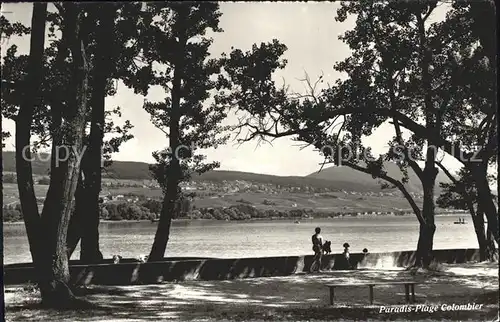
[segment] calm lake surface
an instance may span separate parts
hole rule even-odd
[[[349,217],[329,219],[304,220],[297,224],[292,220],[256,221],[239,222],[213,221],[177,221],[173,223],[166,256],[212,257],[225,258],[303,255],[312,253],[310,239],[315,227],[321,227],[323,237],[327,240],[331,240],[333,253],[343,252],[342,244],[347,241],[351,247],[351,252],[360,252],[366,247],[371,252],[415,250],[418,237],[418,222],[414,216],[395,217],[386,216],[382,217]],[[107,222],[100,225],[100,242],[101,250],[107,259],[118,253],[124,257],[135,257],[149,254],[156,229],[157,223],[145,222]],[[472,223],[468,216],[436,216],[437,228],[434,241],[434,249],[467,248],[477,248],[478,246]],[[24,262],[31,262],[28,244],[24,224],[4,224],[4,264]],[[468,224],[462,225],[453,224],[459,217],[466,218]],[[79,245],[78,250],[73,254],[72,259],[79,259]]]

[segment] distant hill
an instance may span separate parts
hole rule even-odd
[[[109,178],[129,180],[137,180],[152,179],[151,175],[149,172],[149,166],[147,163],[126,161],[113,161],[112,165],[106,169],[102,176]],[[48,175],[50,168],[50,155],[46,154],[41,154],[43,158],[36,158],[32,163],[33,173],[36,175]],[[11,151],[3,151],[3,166],[5,172],[15,172],[15,152]],[[48,160],[43,162],[39,159]]]
[[[334,181],[338,181],[342,182],[346,181],[350,182],[354,185],[367,185],[369,190],[376,190],[379,183],[368,174],[355,170],[346,166],[335,167],[329,167],[324,169],[319,172],[314,172],[306,177]],[[414,171],[409,168],[408,173],[409,180],[406,186],[409,192],[421,192],[422,188],[420,180]],[[402,175],[400,170],[396,163],[388,162],[384,164],[384,168],[387,172],[388,175],[396,179],[401,179]],[[437,174],[436,183],[436,190],[437,194],[441,190],[438,183],[441,182],[446,183],[450,182],[449,178],[441,171]]]
[[[46,154],[41,154],[41,158],[36,158],[32,162],[32,168],[34,174],[43,175],[47,175],[50,168],[50,155]],[[16,172],[15,157],[15,152],[11,151],[2,151],[2,155],[3,171],[6,172]],[[48,160],[46,161],[42,161],[39,159]]]
[[[216,182],[242,180],[257,183],[267,183],[285,186],[309,186],[321,188],[328,188],[339,191],[374,192],[381,191],[379,180],[375,180],[369,175],[359,172],[347,167],[330,167],[323,169],[320,173],[316,172],[304,177],[298,176],[277,176],[244,172],[219,170],[206,173],[200,176],[194,176],[193,180],[203,180]],[[127,180],[148,180],[152,179],[147,162],[115,161],[109,166],[102,175],[106,178],[120,179]],[[37,160],[32,162],[33,168],[34,175],[47,175],[50,168],[50,163],[49,156],[45,155],[46,161]],[[3,164],[5,172],[15,172],[15,153],[11,151],[3,151]],[[419,181],[415,174],[411,170],[409,174],[410,180],[407,186],[410,192],[421,192],[421,186]],[[387,166],[388,173],[398,178],[399,170],[395,164],[389,163]],[[441,172],[438,176],[438,182],[448,182],[447,178]]]

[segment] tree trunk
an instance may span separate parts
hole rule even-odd
[[[148,261],[158,261],[163,259],[165,255],[165,252],[169,237],[171,222],[175,212],[179,211],[178,206],[178,202],[179,179],[181,176],[181,170],[179,161],[175,155],[173,152],[170,162],[167,166],[167,176],[166,191],[161,211],[160,218],[151,251],[149,256]],[[179,105],[179,96],[173,94],[171,119],[170,124],[170,145],[171,151],[175,151],[179,145],[179,123],[180,119],[178,112],[173,110],[178,110],[178,107],[174,109],[174,104]],[[177,86],[179,89],[180,81]],[[174,78],[174,87],[176,83]]]
[[[51,180],[43,210],[41,228],[44,233],[43,254],[41,262],[41,269],[42,275],[39,283],[42,297],[42,304],[51,307],[65,307],[75,303],[75,299],[68,285],[70,277],[66,244],[68,227],[73,205],[73,201],[80,172],[80,161],[85,121],[85,116],[87,112],[87,94],[88,70],[81,27],[84,12],[74,3],[64,3],[65,10],[64,14],[64,26],[70,37],[70,48],[73,60],[72,65],[73,69],[70,86],[75,88],[75,96],[73,101],[68,104],[69,108],[66,112],[66,119],[62,125],[61,138],[61,146],[57,146],[58,155],[53,154],[51,158],[65,157],[56,161],[60,164],[51,173]]]
[[[420,224],[419,231],[419,237],[417,245],[416,258],[415,265],[421,267],[428,268],[433,258],[432,252],[433,250],[433,241],[434,235],[436,228],[433,216],[428,215],[424,209],[423,213],[425,218],[427,218],[425,224]]]
[[[182,69],[183,69],[184,50],[187,40],[185,37],[179,37],[178,50],[176,57],[176,61],[172,86],[171,97],[172,95],[169,129],[169,135],[171,159],[166,169],[167,177],[166,190],[159,221],[155,237],[149,257],[147,261],[158,261],[164,258],[165,252],[169,237],[171,222],[175,212],[180,210],[178,208],[179,183],[182,176],[180,164],[180,161],[177,155],[177,151],[180,144],[180,127],[181,113],[180,108]],[[182,35],[183,31],[178,34]]]
[[[92,168],[96,165],[91,165],[90,175],[86,179],[85,188],[83,192],[83,201],[85,205],[79,208],[80,211],[77,210],[80,214],[82,226],[81,227],[81,247],[80,260],[86,263],[93,263],[102,261],[103,256],[99,248],[99,221],[100,211],[99,196],[101,185],[100,147],[96,147],[88,156],[90,158],[95,158],[95,150],[97,150],[97,156],[99,159],[98,169]]]
[[[67,237],[67,245],[68,259],[70,259],[77,246],[81,239],[82,233],[82,223],[84,218],[85,208],[85,203],[83,198],[84,190],[85,190],[84,183],[83,174],[81,170],[77,186],[75,193],[75,205],[70,220]]]
[[[16,120],[16,131],[15,135],[16,153],[16,167],[17,181],[20,203],[26,229],[33,262],[36,267],[40,262],[41,237],[40,224],[40,218],[34,188],[32,172],[30,139],[31,137],[31,127],[35,107],[42,80],[43,52],[44,51],[46,14],[47,3],[33,3],[33,12],[31,24],[32,28],[30,44],[30,51],[27,69],[28,73],[25,81],[26,91],[24,94],[24,100],[20,107]]]
[[[101,190],[102,174],[102,150],[104,133],[106,84],[110,74],[111,56],[110,46],[112,49],[115,8],[110,2],[99,9],[98,16],[100,26],[97,41],[97,49],[94,64],[94,70],[92,92],[92,107],[90,141],[86,153],[87,162],[84,164],[87,166],[85,180],[85,199],[87,206],[87,215],[83,223],[83,233],[81,243],[81,260],[87,262],[97,262],[102,260],[103,256],[99,248],[99,221],[100,209],[99,194]]]
[[[471,214],[472,219],[478,242],[480,253],[480,261],[490,261],[494,259],[495,247],[491,232],[486,228],[484,220],[484,214],[478,206],[478,210],[475,215]]]
[[[82,167],[83,180],[77,189],[75,213],[70,224],[70,231],[68,235],[68,253],[70,257],[79,241],[81,241],[81,247],[80,260],[90,264],[101,261],[103,257],[99,247],[99,225],[100,203],[99,194],[101,190],[102,174],[102,152],[105,118],[105,108],[106,86],[110,71],[111,62],[109,46],[112,48],[114,20],[116,11],[114,6],[110,4],[102,5],[96,12],[96,18],[100,23],[94,62],[91,105],[92,103],[91,127],[89,143],[84,152]]]
[[[427,149],[426,164],[423,171],[423,178],[422,183],[424,196],[423,201],[422,215],[425,221],[426,222],[420,224],[419,240],[418,241],[416,254],[417,254],[415,265],[421,267],[428,268],[432,261],[433,257],[432,253],[433,249],[433,239],[436,228],[435,223],[435,204],[434,195],[435,181],[438,171],[434,166],[435,151],[432,146]]]
[[[492,71],[496,71],[497,63],[496,52],[497,54],[496,41],[495,15],[497,8],[494,1],[489,0],[480,2],[470,2],[470,12],[472,19],[471,31],[475,34],[484,50],[484,53],[488,60]],[[499,241],[498,212],[493,200],[487,179],[487,160],[483,160],[483,162],[478,163],[472,162],[469,165],[472,171],[476,186],[478,197],[478,201],[488,220],[488,227],[498,244]],[[492,87],[490,88],[492,112],[497,113],[496,100],[497,102],[497,94],[495,90],[495,86],[496,76],[492,80]],[[498,143],[498,139],[495,130],[489,138],[495,140],[492,142],[495,147]],[[488,159],[491,153],[486,153],[486,158],[483,154],[483,159]],[[497,126],[496,121],[494,121],[493,127]],[[491,75],[495,76],[495,72]]]
[[[499,257],[498,250],[498,244],[495,243],[495,240],[493,235],[489,229],[487,227],[486,232],[486,253],[490,261],[498,261]]]
[[[176,202],[178,197],[177,190],[178,184],[173,182],[169,185],[167,182],[167,190],[164,199],[161,212],[160,214],[160,218],[155,236],[154,242],[150,253],[148,259],[149,262],[156,261],[160,261],[164,259],[166,248],[168,243],[171,224],[175,212],[178,211],[177,202]]]
[[[488,228],[492,233],[494,238],[498,244],[499,238],[499,229],[498,212],[493,200],[493,199],[487,178],[487,170],[485,165],[481,163],[473,164],[469,166],[472,171],[474,181],[477,191],[478,203],[480,207],[484,212],[488,220]]]
[[[56,147],[62,144],[61,140],[62,136],[61,130],[62,128],[62,118],[65,107],[62,101],[61,101],[59,93],[65,89],[66,84],[62,84],[61,86],[54,87],[49,97],[48,96],[51,109],[51,123],[52,145],[52,154],[56,154]],[[72,214],[70,220],[67,237],[67,245],[68,259],[70,258],[81,238],[81,215],[85,211],[77,211],[83,207],[85,203],[81,200],[84,187],[83,186],[83,181],[79,179],[75,195],[75,206]],[[72,36],[68,34],[68,30],[63,28],[60,40],[57,49],[57,55],[55,59],[56,72],[63,77],[62,75],[65,71],[62,68],[69,53],[69,47],[68,38]],[[57,158],[51,158],[51,172],[54,172],[58,166]]]
[[[432,253],[433,247],[433,241],[435,230],[436,229],[435,225],[429,224],[421,224],[419,228],[419,237],[417,245],[416,257],[415,266],[418,267],[428,268],[431,262],[433,257]]]
[[[417,254],[416,265],[428,268],[432,261],[433,239],[436,228],[435,223],[435,202],[434,198],[435,180],[439,170],[435,166],[437,147],[432,140],[427,140],[427,148],[425,160],[425,166],[421,175],[421,180],[424,194],[423,201],[422,213],[425,223],[420,225],[420,231],[416,254]],[[431,3],[425,16],[423,18],[420,11],[415,12],[419,38],[420,65],[422,78],[422,86],[424,93],[424,110],[426,126],[427,131],[436,134],[439,138],[440,132],[441,120],[440,111],[435,112],[432,95],[431,78],[429,71],[432,58],[432,53],[428,46],[427,41],[425,27],[425,21],[436,7],[435,3]]]
[[[419,239],[417,244],[416,259],[415,265],[424,268],[429,268],[433,258],[433,240],[436,229],[435,222],[435,183],[438,172],[438,170],[435,166],[435,161],[437,149],[436,147],[429,144],[428,141],[425,163],[421,179],[423,190],[423,200],[422,215],[424,222],[420,224]]]
[[[491,233],[485,229],[484,216],[483,212],[479,208],[476,215],[472,217],[475,231],[477,236],[480,253],[480,261],[489,261],[493,260],[494,255],[495,251],[495,246],[492,238],[488,238],[488,235],[491,236]]]
[[[492,241],[488,241],[487,236],[492,234],[488,231],[485,231],[484,217],[484,213],[481,209],[481,205],[479,204],[475,212],[473,197],[468,193],[464,183],[459,182],[439,161],[438,166],[443,170],[448,177],[456,186],[460,188],[462,196],[465,201],[468,210],[469,210],[476,234],[480,251],[480,261],[491,260],[495,249],[494,242],[492,245]]]
[[[487,249],[486,240],[487,242],[486,235],[484,221],[484,217],[480,210],[474,215],[471,214],[472,219],[474,227],[478,242],[480,253],[480,261],[485,261],[487,258]]]

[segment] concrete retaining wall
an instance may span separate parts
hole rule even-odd
[[[84,265],[77,261],[70,261],[71,282],[80,285],[96,284],[107,285],[124,285],[146,283],[156,283],[164,281],[179,281],[192,279],[207,280],[224,280],[229,279],[274,276],[285,276],[308,271],[313,261],[313,255],[300,256],[226,259],[202,258],[166,258],[165,261],[152,263],[141,263],[131,259],[124,259],[118,264],[114,264],[108,260],[100,264]],[[413,264],[415,260],[415,251],[410,251],[399,252],[358,254],[351,254],[350,263],[351,268],[384,268],[405,267]],[[434,250],[434,261],[441,263],[461,263],[469,261],[477,261],[479,257],[479,249],[449,249],[449,250]],[[25,283],[29,281],[35,281],[34,271],[31,263],[8,265],[4,266],[4,281],[5,285]],[[348,269],[347,264],[342,254],[332,254],[323,257],[322,265],[324,270],[337,270]]]

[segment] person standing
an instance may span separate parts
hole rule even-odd
[[[350,260],[350,255],[349,248],[350,246],[347,242],[343,244],[344,250],[343,254],[345,262],[345,269],[352,269],[352,268]]]
[[[321,229],[322,228],[318,227],[316,228],[315,229],[315,233],[312,237],[312,241],[314,254],[314,259],[310,270],[311,272],[315,270],[319,272],[321,271],[321,262],[323,250],[323,239],[321,235],[320,236]]]

